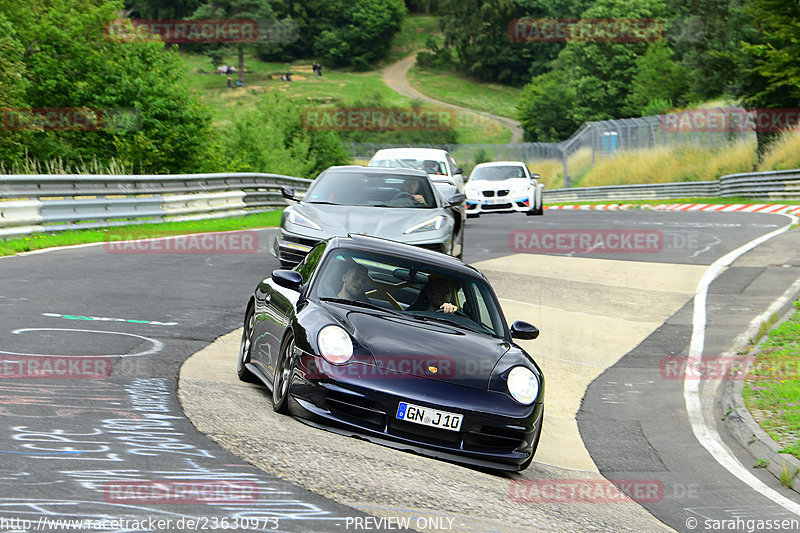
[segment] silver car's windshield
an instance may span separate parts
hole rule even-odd
[[[412,176],[388,173],[384,174],[363,173],[355,172],[331,172],[318,177],[306,193],[304,201],[310,203],[356,206],[369,206],[403,208],[437,208],[434,193],[428,179],[423,176]]]
[[[503,338],[505,331],[504,321],[493,293],[484,280],[444,269],[434,268],[395,256],[357,250],[341,249],[331,253],[320,268],[312,294],[321,300],[342,303],[352,302],[356,306],[379,307],[409,320],[429,320],[445,322],[454,326]]]
[[[507,179],[522,178],[527,178],[524,169],[519,166],[515,165],[513,166],[491,166],[476,168],[470,177],[470,181],[502,181]]]

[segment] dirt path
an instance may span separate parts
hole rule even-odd
[[[478,114],[498,123],[511,132],[510,145],[522,142],[523,131],[518,121],[465,107],[452,104],[432,98],[418,91],[409,84],[407,78],[407,73],[414,64],[416,59],[416,52],[405,58],[384,68],[382,76],[383,81],[393,90],[403,95],[457,110],[470,112]]]

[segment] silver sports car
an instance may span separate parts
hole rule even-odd
[[[425,172],[413,169],[383,168],[372,168],[360,166],[340,166],[327,169],[319,175],[302,199],[297,198],[290,187],[283,188],[283,196],[296,202],[285,209],[282,217],[280,233],[273,242],[272,253],[279,259],[282,268],[290,268],[300,262],[309,250],[319,242],[334,236],[346,236],[352,234],[370,235],[421,247],[461,258],[463,251],[464,207],[465,197],[464,193],[454,193],[445,199],[444,193],[434,186]]]

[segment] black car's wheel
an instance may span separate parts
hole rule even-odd
[[[245,317],[242,337],[240,345],[240,352],[237,365],[237,373],[240,380],[247,382],[254,383],[258,382],[257,377],[244,366],[250,362],[250,357],[252,346],[252,336],[255,322],[253,305],[248,305]]]
[[[282,414],[288,414],[288,395],[289,379],[291,372],[291,356],[294,350],[294,339],[291,332],[285,339],[281,348],[275,370],[273,381],[273,410]]]

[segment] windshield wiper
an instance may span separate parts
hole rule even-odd
[[[333,202],[323,201],[309,201],[305,203],[313,204],[332,205],[346,205]]]
[[[455,322],[447,318],[447,315],[443,316],[420,315],[404,313],[404,316],[409,316],[417,320],[442,322],[455,327],[478,333],[487,333],[495,337],[495,333],[484,326],[476,324],[477,328],[471,327],[460,322]]]
[[[361,307],[378,310],[389,313],[395,314],[399,314],[399,313],[371,303],[367,302],[360,301],[336,297],[321,297],[320,300],[327,302],[340,303],[354,306]]]

